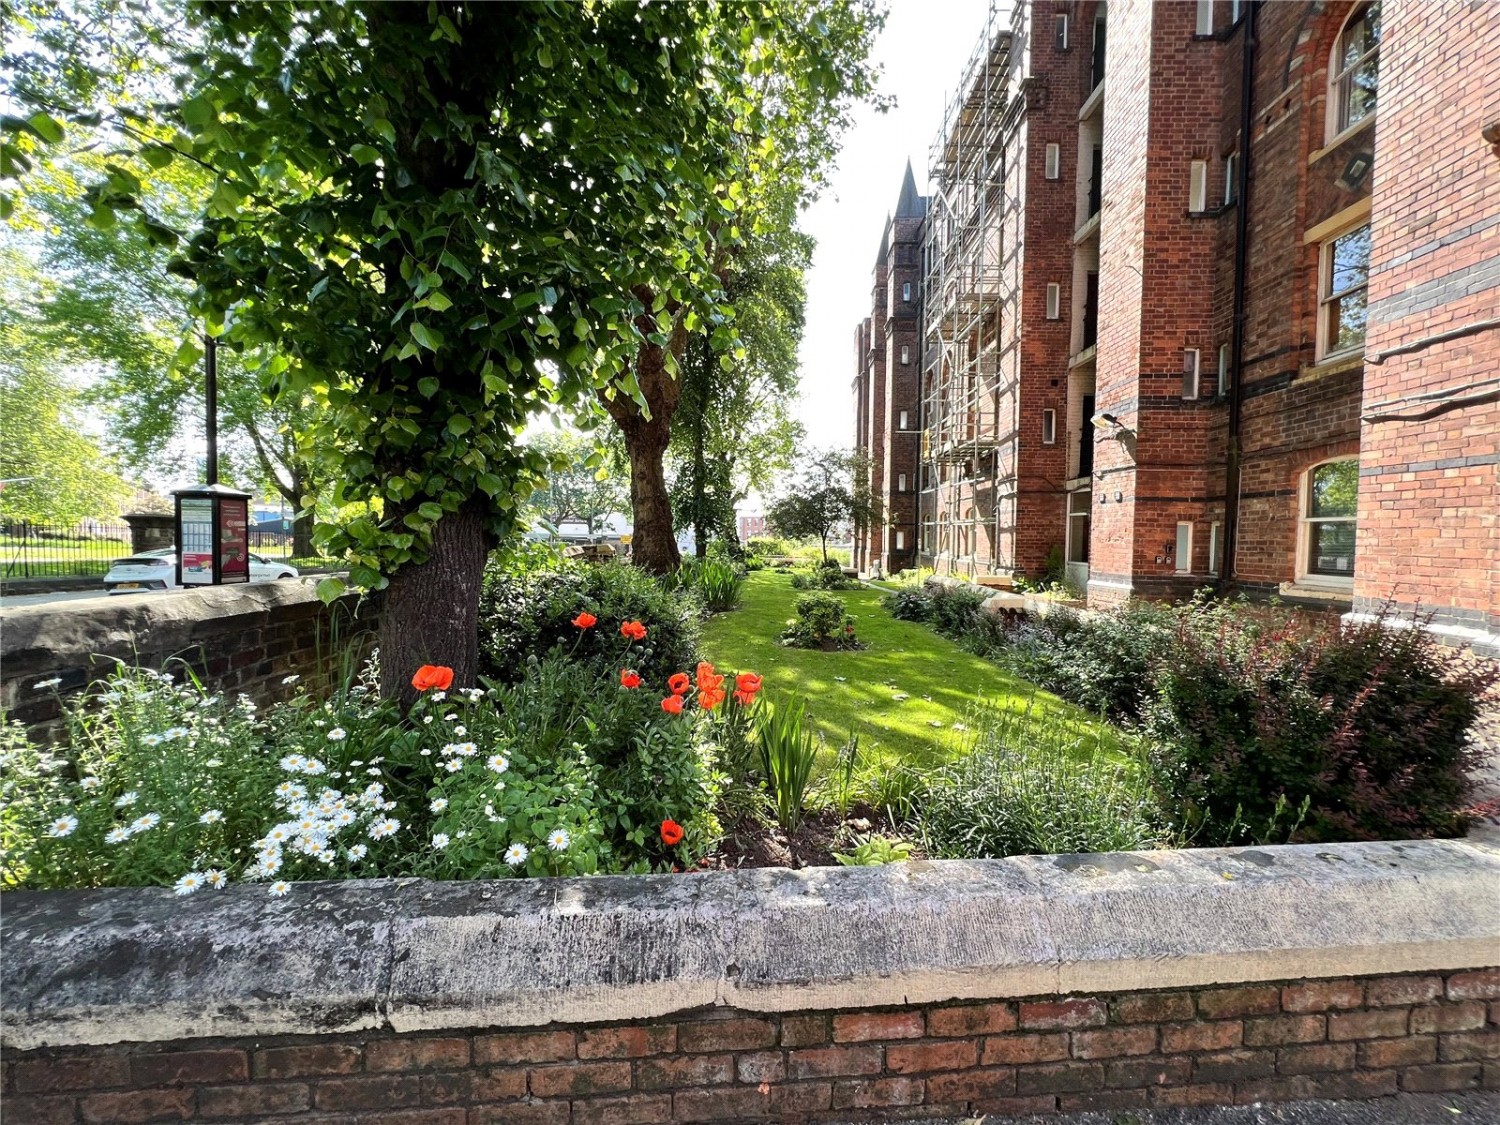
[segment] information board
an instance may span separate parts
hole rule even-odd
[[[248,501],[242,499],[222,498],[219,502],[219,550],[220,582],[225,584],[234,583],[247,583],[249,579],[249,561],[247,531],[248,517]]]
[[[179,501],[181,514],[181,541],[178,546],[181,553],[181,581],[183,585],[214,584],[214,564],[213,543],[214,537],[213,500],[207,497],[199,498],[184,498]]]

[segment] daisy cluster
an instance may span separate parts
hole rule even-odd
[[[370,840],[383,840],[395,835],[402,822],[387,815],[397,804],[387,797],[383,783],[372,782],[356,795],[326,786],[314,794],[302,781],[287,779],[275,787],[275,802],[288,815],[252,845],[256,857],[246,876],[253,879],[267,879],[279,874],[289,857],[305,857],[331,867],[341,853],[349,863],[361,861],[368,853],[368,844],[340,842],[362,828]],[[296,776],[315,776],[326,771],[320,760],[293,753],[280,760],[281,769]]]

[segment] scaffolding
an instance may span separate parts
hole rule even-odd
[[[929,172],[932,191],[925,229],[922,338],[921,553],[941,569],[979,575],[1013,569],[1017,466],[1019,266],[1020,190],[1006,179],[1021,172],[1014,145],[1025,105],[1021,73],[1027,4],[991,0],[985,27],[931,149]]]

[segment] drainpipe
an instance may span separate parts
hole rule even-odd
[[[1250,0],[1244,16],[1240,129],[1240,158],[1238,162],[1231,354],[1231,384],[1226,455],[1224,538],[1220,558],[1220,586],[1223,590],[1233,578],[1237,538],[1241,459],[1240,441],[1243,386],[1243,363],[1248,245],[1249,199],[1252,148],[1254,69],[1256,50],[1256,19],[1261,0]]]

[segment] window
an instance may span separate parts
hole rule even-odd
[[[909,303],[911,300],[912,288],[911,283],[905,282],[902,286],[902,300]]]
[[[1230,24],[1232,26],[1238,22],[1241,14],[1241,0],[1230,0]]]
[[[1367,315],[1367,296],[1370,243],[1370,226],[1368,222],[1324,243],[1321,248],[1319,350],[1319,359],[1358,351],[1364,344]]]
[[[904,431],[908,429],[908,422],[909,416],[907,411],[903,411],[899,413],[898,429]]]
[[[1211,36],[1213,32],[1214,15],[1213,10],[1213,0],[1197,0],[1195,34],[1201,36]]]
[[[1184,349],[1183,373],[1181,397],[1185,400],[1195,400],[1199,398],[1200,386],[1200,353],[1198,348]]]
[[[1220,567],[1220,560],[1222,525],[1218,521],[1210,523],[1210,530],[1208,554],[1208,571],[1212,574],[1218,574]]]
[[[1045,158],[1044,175],[1047,180],[1057,180],[1060,176],[1060,145],[1056,143],[1048,143],[1045,147]]]
[[[1217,393],[1221,396],[1228,395],[1230,384],[1230,344],[1226,342],[1221,344],[1218,350],[1218,376]]]
[[[1191,571],[1192,551],[1192,532],[1193,526],[1191,522],[1179,522],[1176,526],[1176,534],[1174,556],[1174,568],[1176,573],[1187,573]]]
[[[1042,443],[1049,445],[1056,443],[1056,411],[1052,409],[1043,409],[1042,414]]]
[[[1333,108],[1332,133],[1341,133],[1375,113],[1377,100],[1379,51],[1381,32],[1381,3],[1376,0],[1353,12],[1341,33],[1329,68],[1330,80],[1329,103]]]
[[[896,550],[903,550],[905,547],[905,536],[902,530],[895,531],[895,541],[894,545]]]
[[[1071,563],[1087,564],[1089,560],[1090,524],[1092,495],[1089,490],[1070,493],[1068,498],[1067,561]]]
[[[1188,210],[1195,213],[1201,213],[1207,209],[1207,162],[1202,160],[1191,161],[1190,170],[1190,194]]]
[[[1305,556],[1299,574],[1318,575],[1351,580],[1354,574],[1355,530],[1359,474],[1357,458],[1349,458],[1315,466],[1306,473],[1302,497]]]
[[[1055,25],[1056,47],[1058,51],[1067,51],[1069,46],[1069,16],[1060,13],[1055,15]]]
[[[1232,152],[1224,157],[1224,174],[1225,178],[1224,197],[1225,207],[1234,204],[1237,198],[1238,158],[1238,153]]]
[[[903,345],[900,350],[900,360],[901,364],[910,364],[910,353],[909,346]]]
[[[1048,283],[1046,293],[1046,319],[1055,320],[1060,319],[1060,283]]]
[[[907,491],[907,474],[902,473],[898,475],[897,491],[903,493]]]

